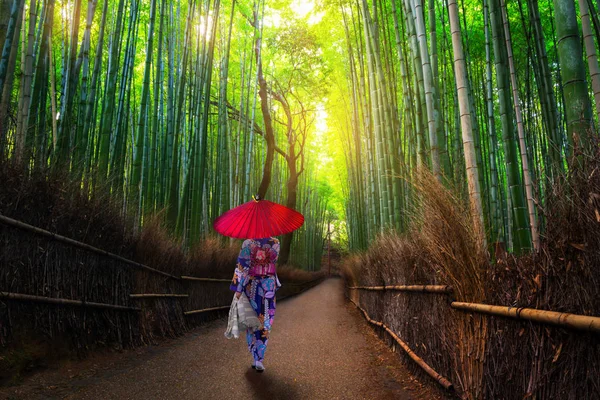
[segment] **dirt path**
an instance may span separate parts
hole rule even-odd
[[[340,279],[330,279],[301,295],[278,304],[277,313],[265,359],[266,372],[260,375],[250,368],[251,357],[246,349],[245,340],[226,340],[223,335],[227,321],[221,320],[212,322],[179,339],[166,342],[160,345],[92,358],[84,361],[71,363],[30,377],[19,387],[0,389],[0,398],[15,399],[25,398],[30,399],[215,399],[398,399],[402,400],[438,398],[437,391],[428,388],[412,378],[393,353],[379,341],[357,312],[344,301]]]

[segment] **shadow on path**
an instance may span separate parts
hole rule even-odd
[[[258,399],[272,399],[276,400],[280,399],[291,400],[295,400],[300,399],[297,388],[297,385],[288,384],[285,379],[279,376],[275,370],[273,373],[258,373],[252,369],[248,369],[245,374],[245,377],[253,393],[253,398]]]

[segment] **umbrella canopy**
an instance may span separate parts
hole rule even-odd
[[[225,236],[242,239],[257,239],[289,233],[301,227],[304,222],[304,216],[300,213],[292,209],[270,201],[264,200],[252,200],[226,212],[214,221],[213,226],[216,231]]]

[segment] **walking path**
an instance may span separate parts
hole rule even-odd
[[[208,324],[179,339],[168,341],[160,345],[101,356],[94,356],[88,360],[67,364],[53,370],[47,370],[29,378],[19,387],[0,389],[0,398],[13,399],[17,398],[38,399],[58,398],[65,399],[283,399],[396,399],[403,400],[440,398],[437,391],[420,383],[408,373],[399,360],[375,335],[355,309],[344,301],[341,279],[329,279],[307,292],[278,304],[276,317],[265,359],[266,372],[259,374],[250,368],[251,359],[244,340],[226,340],[223,335],[226,323],[223,319]]]

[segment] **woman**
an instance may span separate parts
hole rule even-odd
[[[263,364],[264,356],[274,318],[276,306],[275,293],[280,285],[276,276],[276,263],[279,255],[280,245],[276,238],[270,237],[262,239],[249,239],[244,242],[238,258],[237,265],[230,288],[235,291],[238,299],[244,292],[263,326],[262,330],[253,331],[248,329],[246,333],[248,348],[253,357],[252,367],[262,373],[265,369]]]

